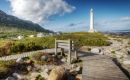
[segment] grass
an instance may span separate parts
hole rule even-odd
[[[25,38],[20,40],[16,39],[2,39],[0,40],[0,44],[2,47],[0,50],[5,52],[1,53],[3,52],[0,52],[0,56],[8,55],[9,54],[9,55],[11,54],[15,54],[24,52],[33,51],[41,49],[50,48],[54,48],[55,46],[55,38],[58,39],[65,40],[70,39],[74,41],[74,45],[76,48],[80,48],[82,46],[106,46],[110,44],[111,43],[105,40],[109,39],[103,35],[105,34],[99,32],[97,33],[80,32],[79,32],[74,32],[76,33],[69,33],[63,34],[59,36],[49,36],[40,38],[36,37],[32,38],[26,37]],[[13,45],[8,47],[8,49],[2,46],[6,46],[6,43],[13,43]],[[6,53],[8,52],[9,52],[7,55]]]

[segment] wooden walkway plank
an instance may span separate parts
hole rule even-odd
[[[109,57],[102,55],[93,55],[95,56],[90,56],[86,57],[86,59],[87,60],[83,61],[83,68],[82,79],[85,80],[129,80],[127,77],[119,68]]]

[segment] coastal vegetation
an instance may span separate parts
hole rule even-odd
[[[74,41],[74,45],[75,45],[77,49],[81,47],[82,46],[106,46],[110,44],[111,43],[107,41],[108,38],[103,35],[105,34],[101,33],[96,33],[80,32],[76,32],[74,33],[67,33],[57,36],[47,36],[39,38],[40,37],[35,37],[31,38],[27,36],[27,35],[26,33],[26,37],[20,40],[16,39],[18,38],[12,39],[6,38],[4,39],[0,39],[0,56],[2,56],[14,54],[20,53],[24,52],[33,51],[39,50],[47,48],[54,48],[55,44],[55,39],[59,39],[64,40],[70,39]]]

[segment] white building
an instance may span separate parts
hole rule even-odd
[[[94,12],[92,8],[90,11],[90,28],[89,32],[96,32],[98,31],[94,29]]]
[[[35,36],[33,35],[28,36],[31,37],[31,38]]]
[[[42,37],[46,36],[42,33],[40,33],[36,35],[38,36],[36,37]]]
[[[19,40],[24,38],[24,36],[20,36],[22,35],[18,36],[18,38]]]

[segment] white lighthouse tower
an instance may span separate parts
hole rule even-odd
[[[90,28],[89,32],[97,32],[94,28],[94,12],[92,8],[90,11]]]

